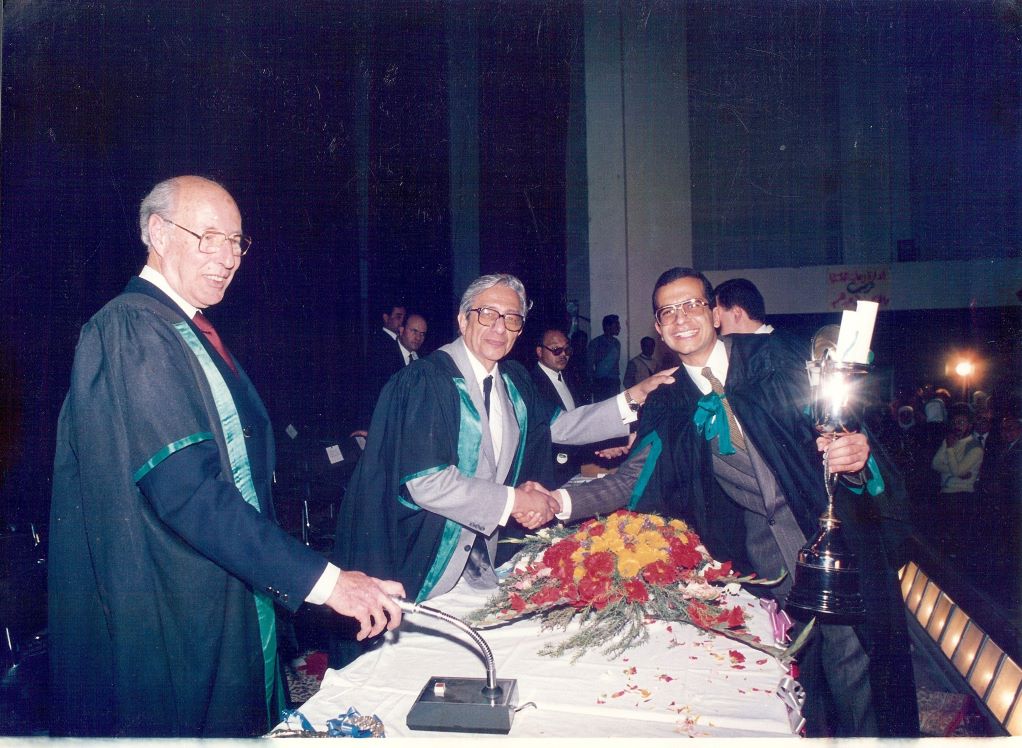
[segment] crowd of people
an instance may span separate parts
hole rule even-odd
[[[222,185],[189,175],[159,183],[140,204],[140,234],[148,255],[142,272],[84,326],[61,418],[54,472],[49,577],[52,735],[236,736],[261,734],[274,723],[285,698],[275,643],[274,606],[324,605],[338,613],[329,657],[336,668],[359,656],[402,620],[395,596],[426,601],[464,582],[488,589],[507,554],[497,541],[557,520],[571,522],[624,507],[682,518],[692,523],[712,553],[762,577],[789,576],[769,593],[783,609],[799,549],[815,531],[826,500],[821,464],[841,476],[834,506],[863,565],[866,618],[860,625],[819,624],[799,658],[809,736],[913,736],[919,733],[913,675],[896,571],[903,562],[908,500],[885,455],[907,476],[911,501],[931,500],[970,513],[979,501],[1017,504],[1019,419],[978,402],[960,408],[926,389],[913,403],[898,403],[868,431],[823,440],[805,418],[807,353],[766,323],[762,295],[743,278],[713,288],[702,273],[687,267],[665,270],[651,291],[653,325],[671,359],[666,369],[653,363],[654,339],[646,337],[620,380],[620,319],[604,316],[603,334],[588,344],[554,325],[538,332],[531,369],[509,358],[533,306],[520,280],[507,274],[481,275],[464,290],[457,314],[458,336],[427,355],[419,355],[428,331],[426,318],[395,303],[381,311],[376,377],[364,383],[373,403],[362,415],[365,446],[340,505],[334,546],[329,561],[290,536],[275,522],[271,488],[274,463],[272,428],[253,384],[203,312],[221,301],[249,247],[239,209]],[[568,489],[560,488],[602,440],[627,439],[627,458],[612,476]]]
[[[925,384],[867,412],[869,424],[904,477],[913,513],[913,522],[923,534],[937,541],[941,554],[950,557],[973,555],[978,547],[1017,549],[1022,520],[1022,486],[1019,481],[1022,474],[1022,409],[1011,393],[975,391],[968,401],[955,401],[947,388]],[[1018,552],[996,553],[997,560],[1017,573]]]

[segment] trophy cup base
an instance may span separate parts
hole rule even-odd
[[[864,604],[859,589],[859,575],[857,570],[840,570],[809,565],[799,562],[796,567],[795,583],[786,601],[785,610],[795,619],[805,621],[815,618],[821,623],[851,625],[861,623],[865,620]]]

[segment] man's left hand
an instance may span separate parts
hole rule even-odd
[[[842,473],[857,473],[864,468],[870,454],[869,442],[863,433],[853,433],[840,436],[834,439],[823,436],[818,437],[816,443],[820,453],[829,451],[828,462],[830,472],[835,474]]]

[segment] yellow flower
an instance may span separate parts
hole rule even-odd
[[[668,541],[657,531],[644,531],[637,537],[637,541],[640,545],[655,548],[661,548],[668,545]]]
[[[580,565],[575,565],[573,572],[573,579],[576,583],[580,581],[585,575],[585,569]]]
[[[618,557],[617,565],[618,571],[621,577],[628,579],[634,578],[638,574],[642,567],[642,565],[635,555],[630,553],[624,553]]]
[[[669,526],[674,529],[678,532],[678,534],[687,532],[689,528],[685,522],[681,520],[677,519],[673,519],[669,522]]]

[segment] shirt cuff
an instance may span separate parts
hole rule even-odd
[[[307,603],[318,605],[324,604],[329,598],[339,578],[341,572],[340,568],[328,562],[324,571],[305,599]]]
[[[623,392],[615,397],[621,419],[624,424],[630,424],[638,420],[638,413],[632,411],[627,402]]]
[[[505,507],[498,524],[502,527],[506,525],[509,519],[514,506],[515,494],[515,488],[508,486],[507,489],[507,495]]]
[[[560,520],[564,521],[570,518],[572,509],[572,503],[570,495],[566,489],[557,489],[555,492],[555,496],[558,500],[561,507],[561,511],[555,514],[555,517]]]

